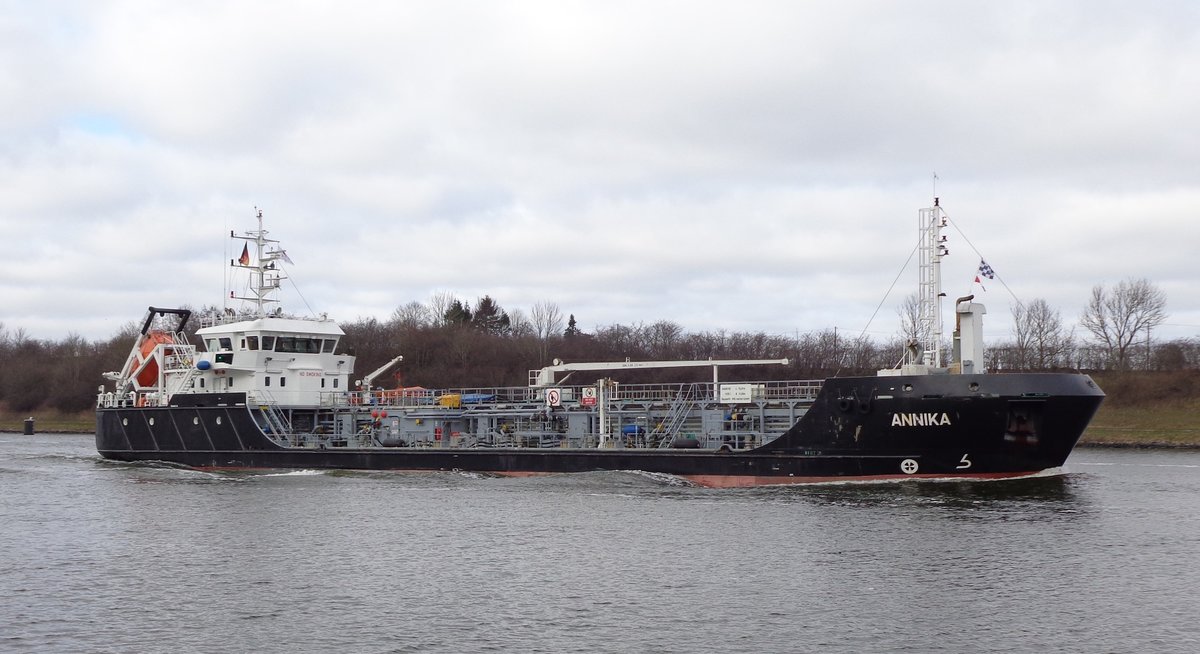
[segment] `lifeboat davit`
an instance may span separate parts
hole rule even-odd
[[[158,382],[159,369],[157,360],[150,356],[156,347],[161,344],[169,345],[174,343],[174,339],[170,333],[153,329],[145,335],[140,347],[140,358],[145,362],[135,377],[139,387],[147,387],[156,386]]]

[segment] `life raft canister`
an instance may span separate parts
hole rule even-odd
[[[159,344],[169,345],[175,343],[170,333],[158,330],[152,330],[145,335],[140,347],[140,354],[143,361],[149,358]],[[137,383],[143,387],[155,386],[158,382],[159,365],[156,360],[150,358],[136,377]]]

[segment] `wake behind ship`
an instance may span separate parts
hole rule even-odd
[[[264,230],[260,211],[257,230],[230,237],[244,242],[241,256],[230,265],[250,274],[249,310],[204,315],[193,345],[186,334],[191,311],[151,307],[122,370],[105,375],[115,384],[98,395],[96,441],[101,456],[122,461],[163,461],[203,468],[323,468],[381,470],[458,470],[515,475],[635,470],[679,476],[702,485],[720,487],[834,481],[944,477],[997,478],[1025,476],[1062,465],[1102,401],[1103,392],[1083,374],[987,374],[982,371],[981,319],[985,308],[968,297],[954,303],[956,364],[941,366],[940,268],[945,218],[937,203],[920,211],[921,320],[931,327],[899,368],[868,376],[789,381],[721,382],[720,371],[727,366],[787,365],[787,360],[627,361],[554,364],[531,372],[528,386],[444,389],[375,387],[373,382],[402,357],[354,381],[355,358],[342,348],[343,331],[330,318],[291,318],[274,305],[288,256]],[[664,367],[695,367],[711,370],[711,381],[680,384],[624,384],[606,376],[589,383],[565,384],[569,375]]]

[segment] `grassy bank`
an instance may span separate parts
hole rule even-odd
[[[1115,407],[1103,406],[1089,426],[1080,442],[1081,445],[1104,446],[1169,447],[1200,447],[1200,399],[1181,402],[1139,407]]]
[[[1163,373],[1138,373],[1095,375],[1096,380],[1108,396],[1080,441],[1081,445],[1094,446],[1155,447],[1200,447],[1200,371]],[[42,432],[93,433],[95,421],[93,412],[67,413],[45,409],[39,409],[23,415],[0,409],[0,431],[21,433],[25,418],[34,417],[36,430]]]
[[[1106,446],[1159,447],[1200,447],[1200,370],[1156,373],[1110,373],[1092,375],[1108,397],[1079,442],[1083,445]]]
[[[24,427],[24,421],[31,416],[35,421],[35,428],[37,432],[93,433],[95,428],[95,414],[92,410],[76,413],[65,413],[57,410],[47,409],[37,409],[20,415],[8,410],[0,410],[0,432],[22,432]]]

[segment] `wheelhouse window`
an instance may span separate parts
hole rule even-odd
[[[219,346],[221,350],[232,350],[232,339],[229,337],[223,337],[219,339]]]
[[[267,377],[264,377],[264,387],[269,387],[270,385],[271,379],[269,376],[265,376]]]
[[[259,336],[248,336],[246,339],[247,346],[249,350],[259,350]]]
[[[322,353],[333,353],[335,349],[337,341],[336,339],[325,339],[323,342]]]
[[[281,376],[279,380],[279,386],[283,388],[286,384],[286,377]]]
[[[301,337],[281,336],[276,339],[275,351],[283,353],[319,353],[321,350],[321,339],[309,337]]]
[[[269,351],[274,349],[275,345],[275,336],[262,336],[262,349]]]

